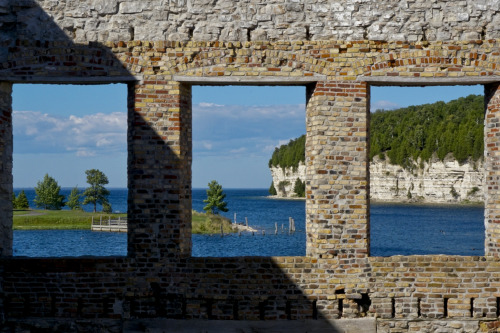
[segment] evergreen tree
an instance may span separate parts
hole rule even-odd
[[[104,208],[105,205],[110,205],[107,198],[110,193],[104,186],[109,183],[107,176],[99,170],[95,169],[85,170],[87,177],[87,182],[91,187],[86,188],[83,194],[84,198],[83,205],[90,203],[94,205],[93,211],[96,212],[97,208],[97,203],[101,204]]]
[[[213,180],[208,184],[207,195],[207,199],[202,201],[207,204],[203,209],[208,213],[217,214],[220,212],[218,211],[226,212],[228,211],[227,204],[224,200],[226,196],[223,191],[222,187],[217,181]]]
[[[298,166],[300,162],[305,162],[305,135],[303,135],[298,138],[290,141],[288,144],[280,146],[279,148],[275,148],[275,150],[269,162],[269,167],[278,167],[285,168],[292,167],[294,171]]]
[[[294,185],[294,193],[299,197],[305,197],[305,182],[302,182],[300,178],[297,178]]]
[[[442,160],[451,153],[459,163],[464,163],[469,159],[476,161],[482,158],[484,153],[484,96],[470,95],[447,103],[441,102],[408,107],[390,111],[378,110],[370,115],[370,161],[375,155],[383,158],[387,156],[392,164],[399,165],[407,169],[412,169],[416,167],[416,163],[420,160],[421,165],[435,156]],[[269,162],[269,167],[296,168],[300,161],[305,161],[305,135],[276,148]]]
[[[13,209],[17,209],[17,202],[16,197],[14,191],[12,194],[12,203]]]
[[[386,153],[392,164],[400,165],[408,169],[415,167],[414,163],[420,158],[421,162],[429,160],[433,155],[442,160],[450,153],[461,164],[469,159],[476,161],[483,156],[484,145],[483,140],[484,124],[484,100],[483,96],[470,95],[447,103],[441,102],[416,106],[412,106],[391,111],[378,110],[371,115],[370,128],[370,159],[382,153]]]
[[[15,201],[16,201],[16,209],[29,209],[29,202],[23,189],[18,195]]]
[[[269,190],[269,194],[272,195],[277,195],[277,193],[276,189],[274,185],[274,182],[272,182],[270,187]]]
[[[42,207],[43,209],[56,210],[60,210],[64,205],[64,195],[59,194],[60,188],[54,178],[53,178],[46,174],[43,180],[38,182],[35,188],[35,193],[36,195],[34,201],[37,207]]]
[[[80,200],[82,195],[76,185],[72,190],[68,197],[68,200],[66,204],[71,210],[80,210],[81,208],[81,200]]]

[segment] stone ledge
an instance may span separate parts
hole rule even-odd
[[[178,76],[174,75],[173,80],[175,81],[200,85],[277,85],[302,85],[311,83],[315,83],[319,81],[326,81],[327,77],[324,75],[319,75],[299,77],[290,77],[282,76],[266,77],[252,76],[254,77],[231,76],[210,77]]]
[[[63,77],[59,76],[55,77],[47,76],[30,75],[24,76],[0,76],[0,81],[6,82],[17,83],[28,83],[35,84],[33,83],[50,84],[101,84],[124,83],[132,83],[136,82],[140,83],[144,81],[142,76],[103,76],[81,77],[69,77],[71,76]]]
[[[500,82],[500,76],[495,76],[478,77],[427,77],[426,78],[420,77],[399,77],[377,76],[361,76],[357,78],[357,81],[368,83],[375,86],[395,86],[399,85],[404,86],[422,86],[445,85],[467,85],[486,84]]]

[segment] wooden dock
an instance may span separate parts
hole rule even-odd
[[[127,219],[124,219],[120,218],[116,220],[108,219],[102,219],[102,216],[99,220],[95,220],[93,217],[92,220],[91,231],[119,232],[127,232],[128,228]]]

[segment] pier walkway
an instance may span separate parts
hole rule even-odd
[[[113,219],[102,219],[102,216],[99,220],[95,220],[93,217],[92,220],[91,230],[96,231],[119,232],[127,232],[128,230],[127,223],[127,219],[125,218],[120,218],[112,220]]]

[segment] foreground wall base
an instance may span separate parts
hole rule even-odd
[[[370,318],[327,320],[290,320],[268,321],[252,321],[244,320],[240,321],[226,320],[187,320],[165,319],[159,318],[123,320],[102,319],[96,320],[49,318],[26,318],[16,321],[9,321],[0,326],[0,332],[20,331],[25,332],[39,332],[43,331],[58,332],[118,332],[137,333],[141,332],[160,333],[178,332],[197,333],[201,332],[208,333],[248,333],[271,332],[304,333],[357,333],[420,332],[432,332],[453,333],[457,332],[478,333],[498,332],[500,321],[484,319],[461,319],[457,318],[437,319],[427,319],[423,318],[414,320],[398,319],[389,320]]]
[[[362,319],[345,319],[333,321],[323,320],[315,320],[293,321],[286,320],[278,321],[227,321],[193,320],[188,321],[164,319],[150,320],[130,321],[124,324],[124,331],[132,333],[144,332],[144,327],[147,327],[148,332],[178,332],[199,333],[197,332],[216,333],[222,332],[231,333],[285,332],[290,333],[300,333],[304,332],[313,333],[357,333],[361,332],[368,333],[376,333],[376,320],[373,318],[364,318]]]
[[[178,332],[195,333],[203,332],[208,333],[245,333],[274,332],[301,333],[305,332],[312,333],[377,333],[376,318],[328,320],[298,320],[262,321],[202,320],[148,319],[119,321],[121,320],[75,320],[56,318],[26,318],[22,320],[6,322],[1,331],[9,331],[38,332],[42,331],[61,332],[118,332],[137,333],[141,332],[158,333]]]

